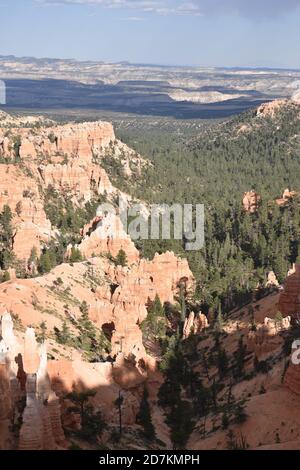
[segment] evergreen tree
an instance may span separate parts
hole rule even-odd
[[[137,423],[141,425],[143,428],[143,433],[146,438],[147,439],[151,441],[155,438],[155,430],[152,421],[150,407],[148,400],[148,392],[146,388],[147,387],[144,388],[143,397],[140,405],[140,409],[137,418]]]
[[[10,275],[8,271],[5,271],[2,276],[1,282],[6,282],[10,280]]]
[[[70,330],[65,320],[64,319],[61,330],[59,328],[55,327],[54,326],[54,331],[57,342],[61,344],[70,344],[71,337]]]
[[[221,332],[223,331],[224,323],[222,312],[221,302],[220,304],[219,302],[218,314],[216,322],[216,330],[217,332]]]
[[[223,429],[227,429],[229,425],[229,420],[228,416],[226,412],[224,412],[222,418],[222,427]]]
[[[218,351],[217,361],[217,365],[220,377],[221,380],[226,374],[228,369],[228,358],[225,350],[220,348]]]
[[[7,270],[12,264],[14,257],[12,250],[13,238],[12,217],[12,213],[10,207],[6,204],[0,214],[0,268],[3,270]]]
[[[173,445],[173,449],[185,449],[186,444],[190,435],[194,428],[193,411],[190,403],[186,401],[179,399],[179,400],[168,415],[167,422],[171,430],[170,434]]]
[[[46,252],[42,254],[39,261],[38,270],[41,274],[45,274],[50,272],[53,266],[52,265],[50,256],[48,251],[46,251]]]
[[[37,341],[41,343],[45,342],[46,339],[47,327],[46,323],[43,320],[39,325],[39,330],[37,334]]]
[[[91,442],[97,442],[97,437],[100,437],[106,427],[106,424],[100,411],[94,412],[94,408],[89,402],[90,398],[94,397],[97,391],[91,390],[87,391],[79,392],[73,392],[69,393],[66,397],[74,403],[74,411],[78,410],[80,412],[81,422],[81,429],[79,432],[80,437],[87,440]]]
[[[115,264],[120,266],[124,267],[128,264],[126,252],[122,249],[120,249],[115,259]]]
[[[236,368],[237,376],[240,377],[241,377],[244,369],[244,365],[247,347],[246,346],[243,342],[243,337],[241,336],[238,343],[238,349],[234,354],[236,361]]]
[[[71,253],[69,259],[70,262],[73,263],[82,261],[83,258],[82,257],[80,250],[74,247],[71,248]]]
[[[161,303],[160,299],[157,294],[154,301],[150,303],[146,319],[141,323],[141,327],[143,334],[144,341],[147,342],[147,341],[154,342],[158,340],[161,341],[165,337],[166,333],[166,317],[164,308]]]
[[[118,397],[115,401],[115,405],[118,411],[119,417],[119,440],[122,436],[123,427],[122,420],[122,407],[124,400],[123,396],[122,395],[120,390],[119,393]]]
[[[34,246],[31,250],[30,256],[28,260],[28,266],[32,271],[32,275],[36,274],[35,273],[36,267],[38,263],[38,255],[37,248]]]

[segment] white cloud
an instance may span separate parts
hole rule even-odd
[[[190,1],[186,0],[34,0],[40,4],[57,5],[61,4],[99,6],[107,8],[118,9],[128,9],[137,11],[162,15],[181,15],[200,16],[205,15],[209,16],[227,14],[236,14],[247,17],[262,18],[267,18],[286,13],[294,10],[300,6],[300,0],[194,0]]]
[[[137,22],[144,21],[145,18],[136,16],[130,16],[122,19],[125,21],[130,21]]]
[[[147,13],[152,13],[160,15],[189,15],[200,16],[201,12],[200,7],[194,2],[187,2],[180,0],[114,0],[35,0],[39,4],[58,5],[62,4],[69,5],[81,5],[98,6],[113,9],[127,9],[139,11]],[[141,19],[137,16],[128,17],[133,20],[137,18]]]

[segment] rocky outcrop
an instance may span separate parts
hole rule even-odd
[[[73,266],[66,264],[57,267],[49,274],[40,278],[12,281],[6,285],[0,286],[0,304],[6,305],[26,326],[31,324],[38,325],[42,320],[46,323],[48,328],[61,327],[61,320],[46,312],[51,305],[51,311],[64,312],[66,301],[64,292],[68,289],[69,300],[76,299],[76,304],[71,307],[72,314],[75,319],[81,314],[78,306],[84,299],[88,304],[90,318],[101,328],[110,331],[112,344],[112,355],[122,352],[126,357],[134,355],[137,363],[140,359],[147,360],[147,356],[142,341],[142,334],[139,325],[146,318],[147,312],[146,305],[158,295],[163,303],[167,302],[174,303],[177,295],[179,283],[183,283],[187,291],[193,291],[194,279],[188,265],[187,260],[178,258],[171,251],[161,255],[156,255],[152,261],[142,259],[128,267],[115,266],[104,258],[94,258],[85,263],[77,263]],[[26,351],[32,351],[24,356],[24,368],[36,372],[39,359],[32,346],[33,342],[33,333],[29,329],[26,338]],[[58,277],[65,279],[63,286],[54,290],[49,289]],[[94,279],[99,281],[92,291],[90,285],[94,285]]]
[[[101,410],[108,421],[117,423],[118,418],[114,404],[120,389],[124,395],[124,423],[134,424],[141,397],[141,391],[150,373],[156,369],[156,360],[145,352],[140,324],[147,316],[146,304],[158,294],[162,302],[174,303],[178,294],[179,284],[183,284],[187,292],[192,291],[194,286],[194,279],[186,260],[178,258],[171,251],[161,255],[156,255],[152,261],[140,260],[127,267],[116,266],[104,257],[91,258],[85,262],[57,266],[52,272],[44,276],[31,279],[11,281],[0,286],[0,305],[7,306],[22,323],[29,326],[25,334],[25,347],[18,348],[23,360],[19,363],[24,367],[25,385],[22,373],[17,372],[24,389],[28,374],[36,375],[36,387],[35,395],[28,398],[28,416],[32,416],[35,405],[46,400],[49,419],[56,430],[54,436],[62,436],[55,444],[59,446],[63,438],[59,424],[58,402],[52,391],[62,399],[66,393],[73,390],[96,389],[97,393],[93,402],[95,409]],[[39,346],[36,342],[32,325],[38,326],[43,320],[50,332],[55,327],[61,328],[62,319],[54,314],[58,312],[68,321],[70,315],[74,322],[81,315],[79,307],[83,300],[87,302],[90,319],[111,338],[113,362],[88,363],[83,360],[80,352],[76,352],[76,358],[52,360],[47,361],[45,346]],[[49,420],[35,410],[35,420],[46,423],[49,428]],[[63,285],[52,290],[53,282],[59,278],[63,279]],[[26,425],[23,434],[23,447],[28,446]],[[43,445],[29,435],[28,439],[37,447]],[[70,302],[66,313],[66,302]]]
[[[257,330],[249,332],[248,337],[247,347],[248,351],[253,352],[260,361],[271,353],[277,350],[281,346],[283,341],[279,334],[281,332],[289,329],[291,324],[291,317],[287,317],[280,320],[265,318],[263,325],[258,325]]]
[[[285,280],[284,289],[281,293],[279,300],[278,307],[281,313],[285,316],[289,315],[293,317],[300,315],[300,265],[295,265],[295,272],[290,274]]]
[[[97,121],[88,123],[72,124],[39,128],[38,132],[32,132],[31,127],[24,127],[12,128],[8,131],[6,128],[0,129],[0,148],[2,157],[10,158],[16,155],[16,148],[14,144],[18,141],[18,155],[21,159],[25,160],[29,158],[34,159],[38,157],[43,158],[55,156],[65,157],[65,156],[82,158],[83,159],[90,158],[95,154],[102,152],[105,147],[115,140],[114,130],[111,124],[106,122]]]
[[[9,363],[6,357],[6,346],[2,340],[0,343],[0,420],[6,420],[10,416],[12,411],[11,388],[10,384]]]
[[[295,274],[296,270],[296,265],[297,264],[293,263],[292,267],[288,270],[287,277],[293,274]]]
[[[297,105],[300,105],[300,91],[299,89],[295,91],[292,96],[291,99],[292,102]]]
[[[59,400],[55,393],[52,390],[49,375],[47,371],[47,354],[45,345],[38,347],[33,328],[27,328],[25,336],[24,361],[26,376],[26,406],[23,415],[23,423],[20,431],[19,450],[41,450],[54,449],[58,446],[64,446],[66,442],[61,422],[61,412]]]
[[[76,204],[90,201],[95,194],[112,194],[115,190],[110,181],[105,170],[92,163],[91,159],[87,159],[83,162],[79,159],[67,164],[57,164],[39,165],[39,171],[42,182],[45,187],[51,187],[64,194],[70,194],[70,196],[74,198]]]
[[[209,323],[207,317],[202,313],[195,314],[194,312],[191,312],[185,321],[183,331],[183,339],[187,339],[190,335],[194,334],[196,335],[200,333],[204,330],[209,326]]]
[[[110,294],[106,287],[99,287],[96,292],[99,302],[95,304],[91,312],[92,317],[97,324],[112,323],[112,340],[113,354],[123,353],[127,357],[134,356],[137,363],[140,359],[147,361],[147,356],[142,341],[142,335],[139,325],[147,316],[146,304],[158,295],[162,303],[167,302],[174,303],[180,282],[184,283],[186,291],[192,291],[194,286],[194,279],[186,259],[180,259],[172,251],[160,255],[156,254],[152,261],[142,259],[129,268],[107,266],[107,273],[115,287],[113,294],[109,301]]]
[[[25,333],[24,347],[17,341],[12,326],[12,320],[9,314],[5,313],[2,317],[2,339],[0,346],[0,423],[16,413],[17,403],[24,393],[23,384],[19,379],[22,375],[19,370],[16,373],[14,365],[17,364],[19,369],[22,368],[21,372],[25,374],[26,393],[26,405],[22,417],[22,423],[19,440],[19,450],[33,450],[54,449],[58,446],[63,446],[66,442],[61,423],[61,416],[59,400],[51,388],[51,384],[47,369],[47,353],[45,345],[38,346],[33,328],[28,328]],[[22,359],[24,354],[24,370]]]
[[[29,126],[21,127],[0,128],[0,157],[12,162],[18,161],[18,165],[0,164],[0,211],[7,204],[13,212],[13,223],[14,231],[12,241],[12,248],[18,259],[22,260],[25,267],[33,248],[40,254],[43,243],[48,243],[54,233],[44,210],[44,190],[53,188],[61,195],[71,200],[75,206],[83,206],[100,195],[109,197],[117,192],[116,188],[112,185],[106,172],[101,166],[101,161],[107,154],[111,155],[124,166],[124,172],[131,177],[133,170],[139,172],[145,161],[126,145],[116,140],[112,124],[99,121],[79,124],[56,125],[52,122],[36,130]],[[101,244],[93,234],[89,239],[83,241],[81,249],[84,256],[106,252],[116,256],[120,248],[127,248],[130,261],[138,260],[138,252],[128,238],[123,243],[113,237],[108,240],[106,236]],[[108,229],[104,226],[103,231]]]
[[[54,151],[64,155],[66,154],[80,157],[84,159],[92,155],[100,152],[112,142],[115,140],[115,136],[113,127],[110,123],[98,121],[97,122],[93,122],[77,124],[72,124],[63,126],[59,126],[51,128],[51,135],[50,140],[54,146]]]
[[[17,257],[22,260],[29,258],[32,248],[35,247],[39,253],[41,241],[49,241],[51,233],[51,226],[50,222],[47,218],[43,207],[43,203],[38,190],[36,181],[32,178],[23,174],[18,168],[12,165],[7,165],[1,164],[0,167],[1,176],[0,181],[0,210],[3,210],[4,206],[9,206],[13,214],[13,218],[12,222],[13,228],[13,232],[12,247]],[[13,180],[16,184],[11,184]]]
[[[35,335],[35,332],[33,328],[27,328],[25,335],[24,348],[24,358],[23,363],[24,365],[24,369],[27,374],[36,374],[39,367],[40,359],[38,350],[38,346]]]
[[[266,103],[264,103],[258,107],[257,112],[257,116],[260,117],[269,117],[273,118],[279,110],[289,102],[288,100],[276,100]]]
[[[270,271],[268,274],[267,278],[266,287],[279,287],[279,283],[275,274],[273,271]]]
[[[295,191],[291,191],[287,188],[288,189],[285,189],[283,193],[282,198],[276,199],[276,203],[280,206],[282,207],[287,205],[296,195],[297,197],[297,192]]]
[[[53,436],[48,427],[49,419],[43,411],[42,405],[39,401],[36,395],[36,374],[27,374],[26,393],[26,406],[23,415],[23,420],[20,432],[19,447],[20,450],[44,450],[44,430],[48,438],[54,449],[54,441]]]
[[[249,213],[255,213],[258,209],[261,199],[260,195],[258,194],[253,190],[244,193],[243,200],[243,206],[245,211]]]
[[[135,424],[136,420],[136,416],[139,410],[141,393],[139,392],[143,389],[147,374],[141,375],[131,362],[121,354],[113,364],[109,362],[103,363],[88,363],[81,360],[76,360],[72,362],[64,360],[54,361],[48,361],[48,368],[52,386],[58,396],[62,397],[68,392],[73,390],[79,392],[86,390],[92,390],[96,391],[96,395],[91,399],[91,403],[94,407],[96,411],[100,410],[107,423],[118,424],[118,412],[114,404],[119,395],[120,390],[123,398],[122,413],[122,420],[125,426]],[[80,428],[80,417],[73,414],[73,403],[64,399],[62,404],[63,410],[63,420],[70,427]]]
[[[110,254],[111,256],[116,257],[121,249],[125,252],[128,263],[131,264],[139,260],[139,252],[132,241],[129,235],[125,231],[119,216],[109,212],[107,215],[93,219],[90,224],[83,229],[84,237],[81,243],[77,246],[83,257],[87,258],[96,255]],[[71,253],[71,245],[68,249],[67,256]]]

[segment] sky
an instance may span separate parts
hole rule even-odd
[[[9,55],[60,58],[73,58],[81,60],[97,60],[111,62],[128,61],[134,63],[207,66],[236,66],[300,68],[300,0],[102,0],[0,0],[0,55]]]

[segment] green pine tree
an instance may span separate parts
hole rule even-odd
[[[127,258],[126,252],[122,249],[120,249],[115,259],[115,263],[118,267],[119,266],[125,267],[127,264],[128,263]]]
[[[140,409],[137,418],[137,423],[141,425],[143,428],[143,433],[147,440],[153,441],[155,437],[155,429],[152,422],[150,406],[148,400],[148,392],[146,388],[147,387],[144,388],[143,397],[140,405]]]

